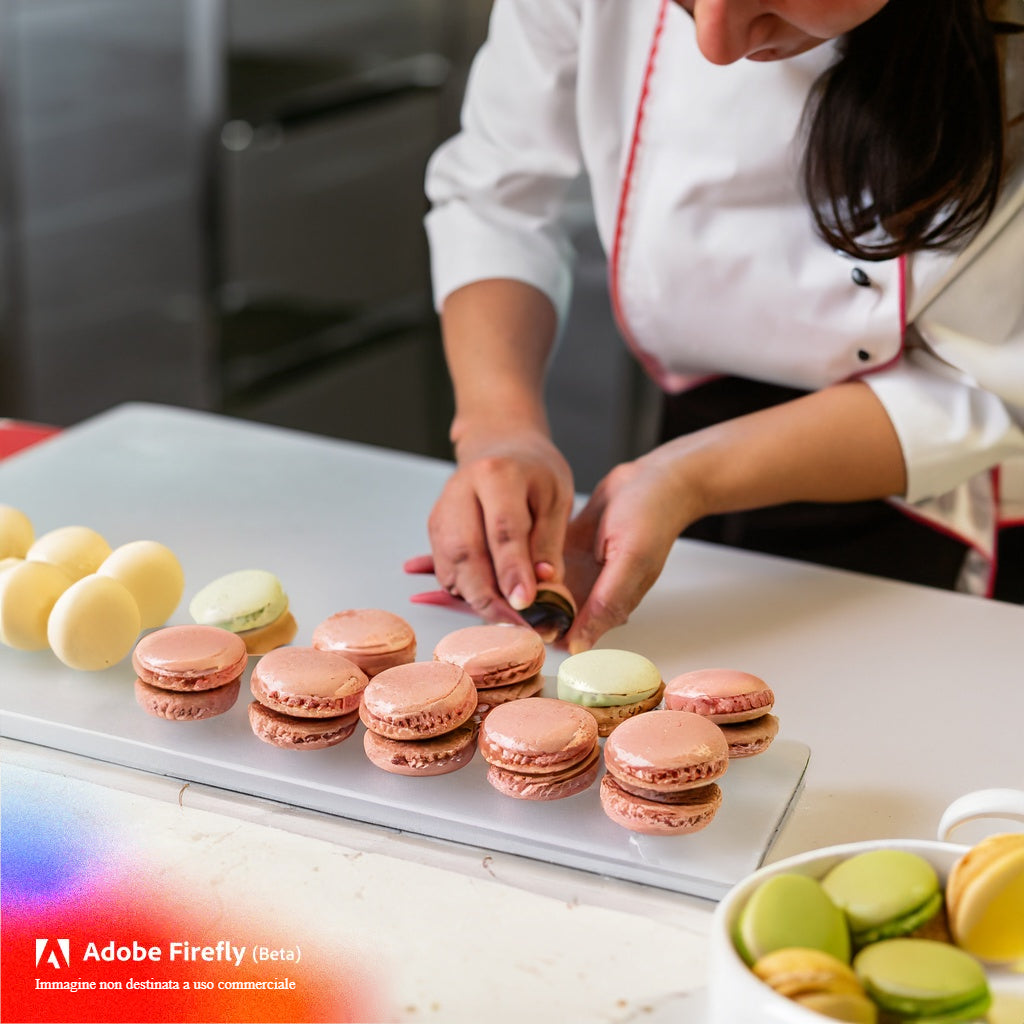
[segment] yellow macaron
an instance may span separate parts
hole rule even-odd
[[[120,662],[131,652],[140,631],[141,618],[137,603],[126,586],[114,578],[97,574],[90,574],[75,582],[62,593],[54,605],[47,622],[47,639],[57,658],[70,668],[87,671],[102,670]]]
[[[57,600],[74,581],[61,567],[45,562],[19,561],[0,572],[0,640],[8,646],[23,650],[41,650],[47,647],[47,620]]]
[[[956,862],[947,880],[946,897],[951,929],[956,943],[966,951],[986,961],[1000,963],[1024,962],[1024,833],[1004,833],[989,836],[973,847]]]
[[[759,978],[780,994],[825,1016],[844,1021],[872,1024],[877,1020],[877,1009],[867,996],[859,980],[850,966],[832,955],[818,949],[789,947],[772,951],[757,960],[752,969]]]
[[[96,571],[101,575],[113,578],[125,585],[138,604],[142,630],[164,625],[178,606],[184,590],[185,579],[181,564],[172,551],[161,543],[150,540],[137,540],[118,546],[102,563]]]
[[[23,558],[34,541],[34,530],[31,522],[27,515],[20,510],[8,505],[0,505],[0,559],[11,557]]]
[[[89,527],[78,525],[70,525],[54,529],[36,539],[25,553],[26,559],[56,565],[63,569],[73,581],[95,572],[103,561],[111,554],[111,547],[104,537]]]

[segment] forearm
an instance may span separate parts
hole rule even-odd
[[[883,407],[868,387],[860,383],[846,383],[696,432],[666,444],[651,455],[665,463],[677,486],[686,525],[706,515],[726,513],[796,501],[845,502],[902,495],[906,485],[906,471],[898,437]]]
[[[515,279],[481,279],[450,293],[442,309],[444,341],[456,399],[456,412],[451,431],[458,466],[447,482],[428,520],[435,575],[448,595],[457,594],[485,619],[520,621],[513,609],[524,609],[535,597],[537,580],[562,578],[564,534],[573,500],[572,471],[551,440],[544,404],[544,380],[557,326],[555,308],[543,292]]]
[[[544,379],[557,328],[556,311],[547,297],[533,286],[509,279],[488,279],[468,285],[447,296],[441,313],[446,357],[454,389],[456,412],[450,435],[458,456],[473,446],[475,437],[519,427],[548,434],[548,423],[544,405]]]

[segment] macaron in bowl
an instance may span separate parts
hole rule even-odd
[[[1019,964],[1024,972],[1024,833],[993,833],[974,846],[953,866],[948,881],[946,895],[951,932],[957,944],[986,962],[995,963]]]
[[[887,939],[913,936],[949,939],[943,911],[943,894],[936,871],[927,859],[911,851],[896,849],[878,849],[864,852],[844,860],[822,878],[821,885],[833,903],[845,913],[854,949]]]
[[[783,947],[760,957],[752,967],[753,973],[770,988],[800,1006],[831,1019],[862,1024],[877,1024],[878,1009],[868,996],[861,981],[848,963],[822,950],[804,947]]]
[[[937,940],[918,938],[893,938],[868,945],[855,956],[852,965],[855,974],[884,1018],[905,1021],[977,1021],[985,1018],[992,1003],[992,994],[984,968],[978,960],[955,945]]]
[[[889,839],[845,844],[807,852],[759,869],[731,889],[714,910],[711,933],[709,987],[709,1024],[732,1024],[739,1020],[755,1020],[781,1024],[824,1024],[830,1017],[770,986],[751,969],[736,942],[736,934],[750,902],[766,884],[787,876],[800,875],[818,883],[844,863],[866,854],[881,851],[908,853],[924,859],[934,870],[941,886],[946,887],[953,868],[968,854],[970,848],[943,841]],[[987,997],[978,980],[982,962],[976,959],[973,966],[963,960],[971,954],[957,946],[928,939],[898,938],[867,945],[851,958],[837,957],[851,966],[862,988],[872,997],[872,1002],[888,1011],[898,1010],[897,1019],[975,1020]],[[1024,1010],[1024,976],[989,966],[987,987],[994,999],[987,1020],[1013,1023]],[[777,931],[799,923],[790,913],[766,924]],[[923,944],[911,949],[909,959],[902,943]],[[936,946],[960,955],[949,960]],[[847,1017],[838,1019],[869,1020],[865,1017]],[[781,932],[778,943],[789,941]]]

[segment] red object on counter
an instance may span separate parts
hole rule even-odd
[[[0,419],[0,460],[60,432],[60,428],[46,425],[29,423],[7,419]]]

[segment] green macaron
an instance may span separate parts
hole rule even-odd
[[[612,649],[595,649],[571,656],[561,663],[557,675],[557,695],[559,699],[587,707],[615,707],[629,705],[651,697],[657,693],[662,684],[661,672],[648,658],[634,652]]]
[[[943,898],[939,879],[932,865],[917,853],[896,849],[879,849],[864,852],[844,860],[829,871],[822,880],[822,886],[833,902],[844,911],[848,919],[854,946],[859,947],[886,939],[908,936],[933,918],[942,908]]]
[[[739,954],[750,966],[766,954],[779,949],[799,947],[823,951],[848,964],[851,953],[849,930],[844,913],[835,905],[817,880],[797,873],[783,873],[769,878],[754,891],[740,913],[734,931],[733,940]]]
[[[881,1009],[903,1021],[926,1021],[930,1024],[948,1024],[952,1022],[973,1021],[983,1018],[991,1003],[991,995],[984,969],[977,960],[953,945],[928,939],[898,938],[875,943],[864,948],[854,959],[853,968],[865,990]]]
[[[207,584],[190,601],[189,612],[196,623],[218,627],[236,633],[263,627],[273,622],[288,609],[288,600],[280,581],[273,573],[263,570],[249,569],[236,571],[220,577]]]

